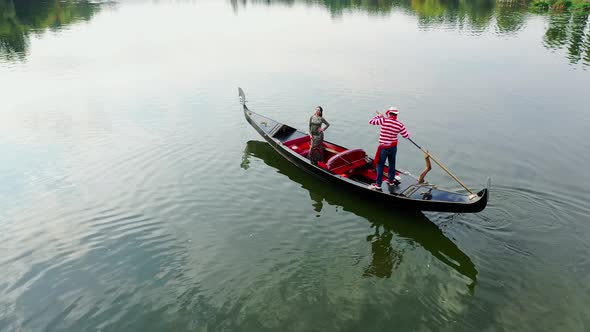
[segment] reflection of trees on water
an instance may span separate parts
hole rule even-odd
[[[499,33],[506,34],[510,34],[520,30],[524,27],[527,15],[527,11],[525,9],[527,6],[526,1],[519,1],[507,0],[507,1],[496,2],[495,14],[497,30]]]
[[[252,155],[299,184],[309,192],[314,211],[319,214],[324,205],[324,200],[330,204],[340,206],[344,210],[352,213],[368,221],[374,231],[365,237],[371,246],[371,258],[368,264],[364,269],[363,276],[370,277],[387,278],[391,277],[403,260],[404,256],[420,247],[428,252],[440,262],[468,278],[471,282],[467,285],[470,291],[474,291],[478,272],[470,258],[458,248],[456,244],[446,237],[441,230],[421,213],[411,213],[400,211],[395,212],[385,209],[376,209],[375,205],[358,197],[347,194],[325,185],[322,181],[300,170],[283,158],[266,142],[254,141],[248,141],[242,161],[242,168],[249,169],[249,162],[245,163]]]
[[[374,14],[386,15],[396,10],[402,10],[418,17],[421,26],[428,27],[441,24],[476,30],[483,30],[489,25],[494,15],[494,10],[496,6],[496,0],[248,0],[230,0],[232,7],[237,11],[240,5],[245,6],[247,2],[259,4],[283,4],[290,5],[297,3],[325,6],[334,17],[341,16],[344,12],[356,10]]]
[[[421,27],[426,28],[442,25],[457,29],[467,29],[473,32],[484,31],[491,23],[493,18],[495,2],[494,0],[473,0],[475,1],[461,0],[446,1],[436,0],[410,0],[410,13],[417,15]]]
[[[495,32],[501,34],[511,34],[522,29],[528,16],[538,14],[531,14],[528,10],[531,0],[230,0],[235,11],[248,3],[293,5],[295,3],[324,6],[335,17],[341,16],[346,11],[362,11],[372,14],[386,15],[396,10],[401,10],[417,17],[419,26],[424,29],[441,27],[460,30],[467,30],[473,33],[482,32],[495,24]],[[590,35],[588,27],[588,11],[573,10],[565,13],[553,12],[549,14],[549,27],[545,35],[545,46],[550,49],[565,49],[569,60],[572,64],[581,63],[585,65],[590,65]]]
[[[63,26],[71,24],[81,20],[88,20],[100,9],[100,4],[94,3],[86,0],[80,1],[66,0],[62,1],[58,0],[0,0],[0,55],[10,59],[24,59],[28,47],[29,33],[41,33],[47,29],[58,29]]]
[[[420,27],[426,29],[441,26],[452,29],[465,30],[476,33],[482,31],[495,24],[497,33],[504,34],[514,33],[522,28],[529,13],[526,9],[531,0],[230,0],[231,5],[236,12],[241,7],[245,7],[247,3],[292,5],[298,3],[322,6],[328,9],[333,16],[338,17],[347,11],[356,10],[378,15],[385,15],[397,10],[401,10],[417,17]],[[85,0],[0,0],[0,56],[10,59],[21,59],[25,57],[29,42],[29,34],[42,32],[48,29],[56,29],[83,20],[88,20],[100,10],[101,3]],[[548,15],[549,25],[544,38],[544,45],[549,49],[564,49],[571,64],[581,63],[590,66],[590,39],[588,11],[573,11],[560,14],[553,12]]]
[[[549,27],[544,37],[544,43],[547,48],[552,49],[567,49],[567,56],[571,63],[578,63],[580,61],[586,65],[590,65],[590,33],[588,32],[589,18],[589,13],[582,11],[575,11],[571,14],[557,14],[549,16]]]

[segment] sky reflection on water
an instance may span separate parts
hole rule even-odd
[[[410,0],[398,1],[388,0],[376,2],[367,1],[311,0],[276,0],[266,1],[254,0],[249,1],[229,0],[235,14],[251,5],[271,5],[293,6],[302,5],[322,7],[329,11],[334,20],[339,20],[342,16],[352,12],[364,12],[368,14],[385,17],[395,12],[401,12],[417,18],[417,24],[423,29],[446,30],[457,30],[477,34],[491,29],[500,36],[516,34],[526,26],[528,20],[541,15],[548,23],[542,44],[549,50],[561,50],[572,65],[579,64],[587,67],[590,63],[590,42],[588,24],[588,11],[557,12],[548,14],[533,13],[528,9],[529,1],[519,1],[475,0],[471,1]],[[116,3],[108,1],[98,2],[66,0],[24,0],[20,1],[0,0],[0,46],[0,55],[7,61],[24,60],[30,47],[30,38],[47,30],[59,30],[77,22],[90,20],[105,6],[114,7]]]
[[[283,1],[123,1],[115,3],[0,0],[0,53],[0,217],[1,269],[6,277],[0,281],[0,330],[236,330],[292,329],[411,330],[581,330],[588,325],[588,251],[590,247],[589,205],[583,194],[590,177],[584,169],[590,145],[587,135],[587,71],[587,31],[585,14],[535,14],[520,5],[486,1]],[[314,106],[322,105],[332,126],[326,133],[328,140],[374,152],[378,131],[366,122],[375,112],[396,104],[415,140],[432,151],[471,188],[481,186],[492,176],[491,204],[481,214],[431,214],[412,216],[374,209],[289,169],[244,120],[237,98],[236,87],[244,87],[253,110],[303,129]],[[421,152],[402,140],[398,156],[400,167],[419,173],[425,165]],[[430,182],[460,190],[439,168],[428,174]]]

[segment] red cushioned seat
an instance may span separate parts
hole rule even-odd
[[[334,173],[339,174],[344,174],[349,173],[353,171],[362,167],[367,164],[366,156],[366,152],[361,149],[351,149],[339,153],[331,157],[326,163],[327,169]]]

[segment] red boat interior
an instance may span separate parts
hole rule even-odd
[[[363,149],[348,149],[323,141],[324,151],[324,158],[325,162],[319,162],[318,166],[335,174],[367,183],[375,183],[377,174],[371,160]],[[284,145],[302,156],[307,157],[310,149],[310,136],[304,136],[289,141],[283,142]],[[388,166],[385,166],[383,180],[387,179]]]

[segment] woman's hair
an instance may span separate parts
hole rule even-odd
[[[320,115],[321,116],[323,116],[323,108],[321,106],[317,106],[316,109],[319,109]]]

